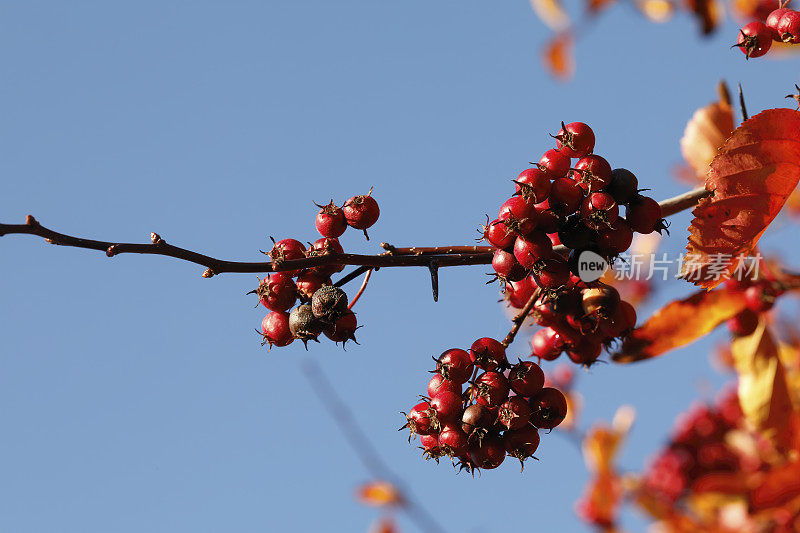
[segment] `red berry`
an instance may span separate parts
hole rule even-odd
[[[342,342],[344,346],[349,339],[357,343],[355,333],[358,328],[357,319],[355,313],[351,312],[348,312],[324,329],[324,335],[334,342]]]
[[[549,201],[546,201],[536,205],[538,213],[537,229],[548,234],[558,232],[559,228],[561,224],[561,220],[558,214],[549,209]]]
[[[605,187],[604,191],[610,194],[618,204],[626,204],[633,196],[637,194],[638,188],[638,178],[630,171],[623,168],[619,168],[612,170],[610,183]]]
[[[508,377],[510,387],[517,395],[528,397],[535,395],[543,388],[545,379],[544,373],[538,365],[530,361],[521,361],[513,366],[510,371]]]
[[[633,232],[625,219],[619,217],[608,227],[598,229],[597,243],[598,247],[605,253],[600,255],[616,256],[624,252],[631,246],[633,238]]]
[[[490,434],[481,440],[480,444],[472,444],[469,449],[470,458],[476,467],[484,469],[493,469],[498,467],[503,461],[505,457],[505,450],[502,439],[499,435],[494,435]]]
[[[779,20],[786,12],[791,11],[789,8],[779,8],[770,12],[765,21],[767,27],[771,29],[773,34],[773,41],[781,41],[780,34],[777,29]]]
[[[436,419],[442,424],[460,419],[462,412],[462,399],[460,395],[450,391],[444,390],[435,395],[430,401],[430,407],[435,413]]]
[[[516,239],[514,247],[514,256],[521,266],[526,269],[532,268],[534,264],[543,259],[547,259],[554,256],[553,246],[552,243],[545,233],[538,231],[532,231],[523,236],[520,236]]]
[[[562,121],[562,126],[556,136],[558,148],[572,158],[578,158],[583,157],[589,154],[593,151],[595,143],[595,136],[593,131],[587,124],[580,122],[575,122],[564,125]]]
[[[579,183],[580,187],[587,191],[597,191],[604,188],[611,182],[612,176],[612,171],[610,165],[605,158],[595,154],[591,154],[580,159],[576,164],[572,174],[572,178]]]
[[[566,152],[553,149],[550,149],[543,154],[539,161],[539,168],[543,170],[549,178],[554,179],[564,177],[568,174],[571,163],[571,158]]]
[[[615,338],[624,336],[630,333],[636,326],[637,316],[635,309],[631,304],[625,301],[620,301],[616,309],[611,316],[601,321],[600,328],[603,334],[608,337]]]
[[[583,200],[584,195],[584,191],[574,180],[567,178],[559,178],[553,181],[550,195],[548,199],[550,209],[554,212],[560,215],[565,216],[576,212]]]
[[[503,221],[497,219],[484,226],[483,235],[484,239],[493,247],[510,251],[513,248],[517,235],[507,227]]]
[[[343,210],[334,204],[333,199],[327,206],[319,206],[321,208],[315,219],[315,226],[319,233],[324,237],[337,238],[343,234],[347,227],[347,222]]]
[[[426,460],[433,459],[438,463],[438,459],[446,453],[439,447],[438,435],[432,434],[434,435],[420,435],[420,443],[423,450],[423,456]]]
[[[752,334],[757,328],[759,320],[759,314],[749,309],[744,310],[727,321],[727,326],[732,334],[738,336],[747,336]]]
[[[509,302],[511,306],[518,309],[522,309],[538,287],[537,286],[532,276],[528,276],[521,280],[516,282],[507,282],[505,286],[504,293],[505,297]]]
[[[447,350],[441,354],[437,361],[436,370],[439,373],[446,379],[448,379],[457,384],[465,383],[471,377],[473,369],[473,364],[469,353],[464,350],[455,348]]]
[[[788,10],[787,12],[783,13],[779,19],[775,28],[777,31],[782,41],[794,44],[800,42],[800,13],[793,10]],[[763,45],[759,39],[759,44],[763,46]],[[757,57],[752,54],[749,55],[752,57]]]
[[[520,196],[514,196],[504,202],[499,210],[498,219],[504,223],[506,227],[519,235],[524,235],[531,231],[536,227],[538,219],[538,212],[533,203],[527,201]]]
[[[472,343],[469,351],[473,364],[485,371],[491,371],[505,366],[507,362],[505,348],[500,342],[492,338],[484,337]]]
[[[536,428],[531,425],[519,429],[506,431],[503,436],[505,450],[507,454],[520,460],[524,468],[524,460],[532,456],[538,448],[540,441],[540,437]]]
[[[613,315],[621,301],[619,293],[614,287],[606,285],[601,285],[583,290],[581,294],[581,299],[583,314],[584,316],[597,315],[604,317],[609,317]]]
[[[445,425],[439,434],[438,439],[438,443],[443,452],[451,457],[457,457],[467,452],[469,443],[467,434],[457,425]]]
[[[537,269],[534,273],[534,278],[538,286],[547,290],[553,290],[561,288],[567,285],[570,280],[570,272],[567,264],[563,259],[555,258],[545,259],[541,261],[541,266],[537,265]]]
[[[551,185],[551,181],[546,172],[538,167],[527,169],[521,172],[515,181],[516,187],[516,193],[520,195],[527,201],[533,201],[533,203],[540,203],[547,199],[550,192]]]
[[[559,240],[567,247],[574,250],[585,248],[593,240],[594,234],[592,230],[587,226],[579,215],[573,215],[568,218],[559,230]]]
[[[774,305],[776,300],[777,294],[768,284],[758,283],[747,288],[744,293],[745,303],[748,309],[756,313],[762,313],[771,309]]]
[[[299,294],[303,299],[310,301],[314,293],[324,285],[331,285],[332,283],[330,277],[324,277],[313,271],[309,271],[298,276],[296,282],[296,287]]]
[[[461,395],[462,393],[462,385],[446,379],[440,373],[435,373],[427,385],[427,394],[430,398],[437,394],[446,390]]]
[[[659,231],[665,227],[662,219],[661,208],[656,201],[649,197],[637,195],[628,204],[626,210],[626,220],[633,231],[644,234],[648,234],[658,230]]]
[[[268,254],[273,262],[280,264],[280,262],[305,258],[306,250],[305,246],[300,242],[294,239],[284,239],[274,243],[274,246]],[[291,277],[297,276],[300,271],[299,269],[296,270],[287,270],[283,272]]]
[[[754,21],[741,28],[737,38],[737,44],[734,46],[738,46],[748,59],[751,57],[758,57],[762,56],[768,52],[771,46],[773,39],[774,31],[759,21]],[[800,29],[800,17],[797,18],[797,23],[783,22],[786,18],[787,13],[782,16],[777,26],[778,31],[782,38],[787,42],[796,42],[796,36],[800,36],[797,29]]]
[[[356,229],[364,230],[366,236],[366,229],[372,226],[379,218],[380,210],[378,205],[374,198],[368,194],[355,196],[346,201],[342,208],[348,225]]]
[[[611,195],[604,192],[593,192],[588,195],[582,203],[580,211],[581,217],[587,226],[596,230],[610,227],[617,219],[619,215],[619,209],[618,205]]]
[[[532,409],[531,421],[538,429],[551,429],[559,425],[565,419],[567,412],[567,404],[566,399],[560,391],[554,388],[546,387],[530,400],[530,405]]]
[[[509,282],[521,281],[528,275],[527,271],[517,261],[514,254],[501,249],[495,251],[492,262],[492,266],[497,276],[502,280]]]
[[[557,359],[562,352],[564,346],[564,342],[556,331],[551,328],[547,327],[537,331],[533,336],[531,340],[532,352],[532,356],[538,357],[544,360],[549,361]]]
[[[292,278],[285,273],[281,272],[277,272],[269,275],[261,281],[256,291],[262,304],[269,309],[273,311],[286,311],[293,306],[297,298],[297,288]]]
[[[306,253],[306,257],[310,258],[315,257],[321,257],[336,254],[343,254],[344,250],[338,240],[339,239],[323,237],[315,241],[310,247]],[[345,265],[341,263],[333,263],[314,267],[314,271],[319,274],[327,277],[335,273],[340,272],[344,269]]]
[[[417,403],[406,416],[406,424],[399,429],[407,428],[411,431],[410,438],[417,434],[422,435],[426,435],[435,434],[437,428],[435,424],[436,420],[432,415],[432,410],[428,401]]]
[[[294,338],[289,328],[289,316],[287,313],[274,311],[265,316],[262,322],[262,333],[265,343],[281,347],[287,346],[293,342]]]
[[[596,362],[602,352],[602,343],[599,339],[591,335],[582,335],[578,343],[571,345],[566,348],[567,355],[572,362],[579,365],[590,366]]]
[[[477,403],[491,407],[495,407],[500,405],[508,398],[509,388],[508,382],[506,378],[503,374],[492,371],[481,373],[476,379],[472,391],[472,395]]]
[[[467,435],[470,441],[480,441],[488,432],[494,428],[497,418],[497,414],[496,410],[481,404],[476,403],[467,407],[462,415],[462,429]]]
[[[520,429],[526,426],[530,423],[531,409],[527,401],[521,396],[513,396],[500,406],[498,412],[498,422],[505,428],[511,430]]]

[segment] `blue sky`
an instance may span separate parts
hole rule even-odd
[[[560,121],[585,120],[597,133],[596,153],[635,172],[658,199],[683,190],[670,176],[684,124],[696,108],[712,100],[719,78],[742,82],[751,112],[781,105],[797,78],[797,60],[750,60],[728,47],[737,30],[731,21],[713,39],[701,40],[688,16],[657,27],[621,5],[612,9],[577,45],[578,73],[570,84],[555,83],[543,72],[537,55],[548,34],[525,0],[504,2],[136,2],[7,2],[0,6],[0,147],[0,220],[20,223],[28,212],[57,231],[110,240],[146,241],[154,230],[169,242],[227,259],[257,260],[272,236],[314,240],[314,204],[373,190],[383,212],[369,243],[352,231],[341,239],[346,250],[373,254],[382,240],[398,245],[467,244],[475,237],[474,228],[512,192],[508,180],[548,148]],[[491,532],[512,529],[584,531],[571,509],[587,478],[582,459],[566,440],[555,434],[544,436],[539,457],[522,475],[512,464],[474,479],[424,461],[397,431],[403,411],[425,390],[431,356],[451,347],[466,347],[478,336],[502,337],[509,327],[481,266],[442,270],[439,303],[433,304],[425,269],[382,269],[358,306],[360,344],[344,351],[330,343],[265,351],[254,332],[265,312],[243,294],[256,286],[256,275],[226,275],[203,280],[200,267],[160,257],[119,256],[113,259],[85,250],[50,247],[37,238],[10,236],[0,239],[0,425],[0,530],[19,532],[165,532],[364,531],[378,513],[354,502],[353,489],[369,478],[309,388],[299,365],[308,356],[319,363],[386,460],[450,531]],[[621,464],[637,470],[662,442],[675,415],[724,381],[706,362],[713,338],[655,361],[631,366],[599,365],[578,379],[586,401],[585,420],[609,419],[622,403],[633,403],[640,414]],[[688,215],[676,217],[665,251],[682,250]],[[659,288],[659,301],[691,292],[687,283],[672,281]],[[630,514],[624,524],[640,530],[642,521]],[[527,352],[522,338],[509,353]]]

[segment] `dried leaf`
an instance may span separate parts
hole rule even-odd
[[[633,362],[653,358],[675,348],[688,344],[707,334],[719,325],[734,316],[745,308],[744,297],[742,293],[722,289],[714,291],[696,293],[682,300],[673,301],[658,311],[646,322],[635,330],[624,340],[620,351],[611,356],[615,362],[624,363]]]
[[[645,17],[652,22],[661,23],[668,21],[676,9],[672,1],[666,0],[640,0],[636,2],[636,6]]]
[[[572,35],[567,32],[563,32],[554,36],[547,44],[542,53],[542,59],[545,66],[552,76],[561,81],[568,81],[574,74],[575,67],[574,60],[574,44]]]
[[[724,15],[724,10],[721,4],[718,0],[687,0],[686,4],[688,8],[694,15],[700,24],[701,34],[707,36],[714,32],[719,25]]]
[[[529,0],[534,11],[543,23],[556,32],[560,32],[569,26],[570,19],[559,0]]]
[[[360,502],[367,505],[376,506],[388,506],[399,505],[403,503],[403,498],[401,494],[394,485],[387,481],[377,480],[365,484],[360,487],[357,492],[357,496]]]
[[[687,124],[680,142],[681,151],[685,160],[694,171],[700,180],[704,180],[707,173],[709,165],[717,154],[718,150],[734,130],[734,119],[727,88],[723,81],[719,87],[720,96],[719,101],[710,104],[697,110]]]
[[[746,419],[767,438],[773,440],[779,449],[787,450],[793,447],[796,433],[797,414],[794,410],[784,367],[780,358],[779,349],[767,327],[763,319],[754,333],[750,336],[735,339],[732,345],[732,353],[736,369],[739,375],[738,393],[742,410]]]
[[[751,253],[763,233],[781,209],[800,179],[800,112],[787,109],[774,109],[765,111],[746,121],[730,136],[712,162],[706,184],[708,190],[714,191],[713,195],[700,201],[693,211],[694,218],[689,230],[688,252],[682,267],[681,276],[695,284],[707,289],[714,287],[726,279],[737,266],[737,258]]]

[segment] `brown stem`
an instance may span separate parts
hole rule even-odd
[[[388,267],[418,266],[429,267],[433,262],[438,267],[491,264],[493,248],[486,246],[453,246],[397,248],[385,242],[383,246],[387,251],[380,255],[332,254],[295,260],[264,262],[243,262],[222,260],[169,244],[156,233],[151,234],[151,243],[119,243],[80,238],[56,232],[45,227],[29,215],[25,224],[0,224],[0,236],[11,234],[27,234],[41,237],[51,244],[104,251],[108,257],[126,253],[146,254],[167,256],[205,266],[204,278],[227,272],[236,273],[260,273],[301,269],[330,264],[358,265],[371,268]],[[712,194],[703,187],[661,202],[663,216],[669,216],[693,206],[702,198]],[[562,247],[555,247],[559,251],[567,251]]]
[[[541,296],[538,288],[531,296],[519,313],[512,318],[512,327],[501,343],[503,346],[508,347],[513,341],[525,320],[530,313],[537,301]]]

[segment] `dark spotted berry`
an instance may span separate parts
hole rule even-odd
[[[331,285],[326,285],[317,290],[313,295],[311,301],[311,307],[315,317],[328,323],[333,323],[347,314],[351,314],[348,308],[348,297],[344,290],[338,287]]]

